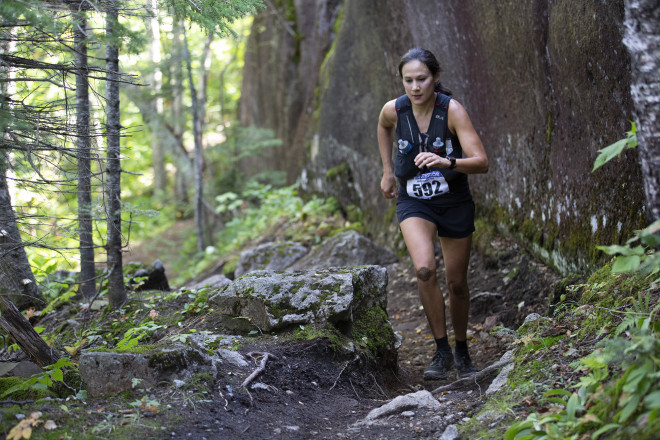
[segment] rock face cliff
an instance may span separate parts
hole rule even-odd
[[[623,242],[645,222],[644,197],[636,151],[631,150],[592,174],[591,169],[598,150],[625,136],[632,118],[629,56],[622,43],[623,1],[588,0],[577,3],[566,0],[487,1],[483,0],[389,0],[279,0],[255,19],[246,51],[241,107],[242,123],[272,128],[285,144],[268,159],[278,169],[286,171],[290,181],[299,180],[308,189],[337,197],[346,211],[360,210],[369,233],[382,243],[398,241],[398,228],[393,214],[394,202],[382,199],[379,189],[381,170],[375,127],[382,104],[404,93],[396,70],[400,56],[412,47],[424,47],[434,52],[443,66],[442,82],[467,109],[491,160],[488,174],[469,176],[479,218],[495,223],[564,273],[587,271],[599,258],[595,245]]]

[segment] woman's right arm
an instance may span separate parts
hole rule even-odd
[[[396,181],[393,170],[392,161],[392,149],[395,125],[397,120],[395,106],[395,99],[386,103],[382,109],[378,120],[377,133],[380,154],[383,167],[383,174],[381,182],[381,192],[385,198],[390,199],[396,197]]]

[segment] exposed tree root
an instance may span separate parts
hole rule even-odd
[[[495,370],[506,365],[512,361],[512,359],[503,359],[488,366],[471,376],[459,379],[451,383],[437,388],[432,391],[432,394],[435,394],[456,389],[471,383],[477,382],[490,374]]]
[[[257,355],[263,356],[259,365],[243,382],[240,387],[247,387],[260,373],[264,371],[268,360],[270,358],[277,360],[276,356],[270,353],[251,352],[246,355],[253,357]]]

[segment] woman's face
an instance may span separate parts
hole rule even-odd
[[[402,80],[406,93],[413,104],[420,105],[427,102],[432,96],[435,100],[434,91],[435,82],[439,79],[439,73],[434,77],[424,63],[418,60],[412,60],[403,66],[401,71],[402,75]]]

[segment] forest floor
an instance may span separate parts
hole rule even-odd
[[[267,340],[240,346],[240,353],[267,352],[274,355],[258,379],[261,388],[247,392],[237,389],[241,379],[222,373],[213,385],[212,396],[193,403],[190,399],[172,400],[169,409],[153,417],[164,417],[162,431],[152,438],[237,439],[318,439],[380,439],[439,438],[449,424],[457,425],[478,412],[485,399],[484,393],[496,373],[472,384],[437,394],[442,409],[434,411],[410,411],[370,423],[361,422],[369,412],[397,396],[425,389],[431,391],[440,386],[451,384],[456,378],[451,375],[444,381],[424,381],[422,376],[436,348],[417,294],[415,275],[408,257],[388,266],[388,312],[393,327],[402,337],[396,371],[336,356],[329,344],[322,341],[283,343]],[[468,335],[473,363],[480,370],[498,361],[516,338],[504,329],[516,330],[530,312],[546,313],[549,295],[559,278],[551,270],[535,261],[515,243],[501,237],[489,237],[477,247],[483,252],[473,251],[469,271],[472,302]],[[444,279],[442,258],[438,255],[438,278]],[[450,323],[450,341],[453,336]]]
[[[449,425],[458,425],[477,413],[485,401],[485,392],[496,372],[473,383],[435,394],[441,406],[437,410],[414,409],[365,423],[366,414],[398,396],[422,390],[433,391],[456,380],[451,374],[446,381],[424,381],[422,375],[436,349],[417,292],[415,275],[409,257],[388,266],[388,312],[393,328],[402,336],[397,368],[385,368],[349,355],[337,354],[329,342],[323,339],[308,341],[271,337],[243,338],[236,346],[240,353],[260,352],[274,355],[248,390],[240,386],[247,374],[236,374],[223,367],[215,379],[177,387],[170,383],[150,389],[141,398],[138,394],[89,398],[84,402],[74,401],[26,404],[16,416],[38,410],[61,427],[69,426],[70,434],[53,436],[36,427],[31,438],[204,439],[432,439],[439,439]],[[472,301],[468,334],[472,359],[478,370],[497,362],[515,340],[515,331],[529,313],[546,314],[549,296],[559,278],[551,270],[535,261],[515,243],[498,236],[484,234],[476,238],[468,274]],[[147,265],[157,258],[170,268],[168,257],[177,258],[182,244],[189,236],[183,224],[159,236],[159,246],[135,246],[125,261],[141,261]],[[0,408],[5,436],[15,424],[14,411]],[[437,256],[439,279],[444,279],[442,255]],[[172,303],[157,311],[161,314],[177,312]],[[196,322],[179,323],[185,327],[194,325],[201,331],[199,316]],[[258,357],[249,369],[258,366]],[[450,325],[449,334],[452,343],[453,333]]]

